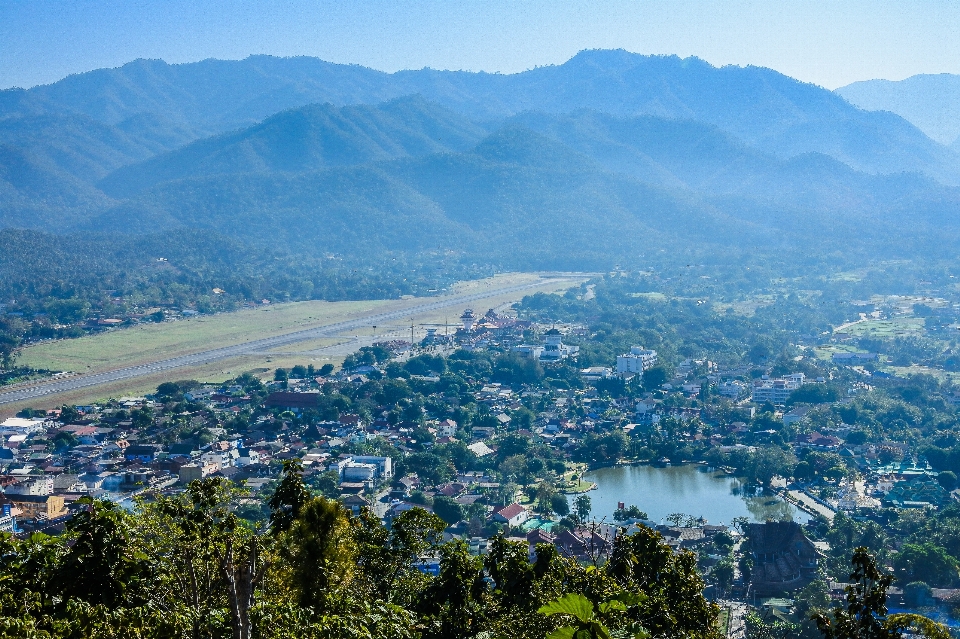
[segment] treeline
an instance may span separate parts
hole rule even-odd
[[[184,494],[142,503],[131,513],[109,502],[86,499],[60,538],[36,534],[25,540],[3,537],[0,564],[0,636],[61,638],[74,637],[326,637],[451,639],[504,636],[538,639],[558,630],[566,637],[585,627],[625,637],[662,636],[719,639],[718,608],[704,599],[693,553],[675,553],[650,529],[611,540],[608,560],[582,563],[562,556],[553,545],[539,545],[531,562],[527,544],[495,538],[485,558],[472,556],[463,541],[443,542],[444,521],[422,509],[413,509],[396,518],[388,530],[366,510],[353,516],[336,501],[310,496],[294,464],[289,464],[271,502],[270,527],[265,530],[251,529],[230,511],[238,496],[222,478],[193,482]],[[421,568],[433,562],[434,572]]]
[[[300,255],[281,248],[264,248],[208,231],[182,230],[139,236],[116,234],[55,235],[36,231],[0,229],[0,362],[7,368],[18,345],[29,340],[78,336],[84,333],[83,322],[90,318],[125,318],[156,308],[210,313],[233,310],[248,302],[310,300],[389,299],[408,294],[429,295],[457,279],[489,275],[483,267],[456,265],[441,271],[430,260],[400,255],[381,254],[365,259]],[[162,314],[146,319],[163,320]]]

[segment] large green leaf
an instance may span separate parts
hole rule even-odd
[[[545,615],[560,614],[568,614],[573,616],[582,622],[586,623],[592,620],[594,616],[593,604],[587,598],[582,595],[573,593],[568,593],[562,597],[541,607],[538,612]]]
[[[567,626],[555,630],[544,639],[574,639],[577,629],[571,626]]]

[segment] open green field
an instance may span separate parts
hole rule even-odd
[[[24,349],[18,361],[23,365],[57,371],[96,372],[164,359],[184,354],[337,322],[360,314],[373,312],[391,302],[384,300],[352,302],[331,302],[313,301],[273,305],[210,316],[197,317],[158,324],[144,324],[80,338],[41,343]]]
[[[846,333],[856,337],[871,337],[881,339],[888,339],[910,335],[916,335],[924,331],[924,319],[916,317],[899,318],[880,320],[867,320],[849,326],[844,329]]]

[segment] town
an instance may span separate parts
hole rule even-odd
[[[648,331],[598,327],[576,312],[558,310],[562,302],[595,309],[594,290],[603,290],[607,312],[619,307],[631,283],[617,276],[559,296],[533,295],[506,312],[463,310],[458,327],[430,328],[419,343],[396,340],[361,348],[341,363],[275,369],[266,379],[247,373],[218,385],[185,380],[165,382],[150,396],[119,398],[103,404],[26,410],[2,423],[2,530],[21,537],[37,532],[58,535],[89,498],[114,501],[128,508],[181,492],[193,481],[222,477],[240,490],[231,508],[252,527],[265,526],[271,515],[269,502],[284,474],[297,473],[311,493],[339,501],[354,516],[369,512],[386,526],[416,508],[432,513],[444,521],[443,539],[463,541],[474,556],[485,556],[495,538],[524,544],[533,562],[542,543],[579,562],[606,561],[617,535],[644,529],[655,530],[676,553],[691,551],[706,581],[704,595],[722,605],[725,634],[756,636],[773,626],[811,631],[810,612],[843,599],[852,549],[864,544],[895,571],[899,582],[888,591],[892,608],[921,611],[953,626],[960,594],[956,550],[960,527],[954,425],[960,396],[951,384],[927,375],[900,377],[883,371],[888,356],[856,350],[847,332],[820,335],[814,345],[794,344],[780,354],[763,340],[743,346],[744,357],[685,358],[674,340],[684,309],[650,303],[642,308],[648,319],[669,327],[649,345],[621,341]],[[648,513],[646,489],[616,495],[616,508],[600,509],[606,494],[594,471],[640,464],[655,472],[696,468],[713,478],[727,478],[763,509],[713,522],[696,510]],[[437,576],[441,555],[428,552],[417,558],[418,570]],[[881,305],[873,322],[914,313],[900,304]],[[951,320],[957,306],[942,305],[938,316]],[[863,336],[860,342],[885,348],[881,341]],[[619,323],[635,321],[620,308]],[[713,318],[731,323],[729,313]]]

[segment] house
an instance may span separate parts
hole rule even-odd
[[[456,422],[450,419],[445,419],[438,424],[437,431],[438,436],[443,437],[456,437],[458,426]]]
[[[162,449],[161,445],[153,444],[138,444],[129,446],[124,450],[124,456],[127,461],[137,461],[143,463],[153,462],[157,455]]]
[[[803,587],[815,578],[820,554],[814,545],[805,535],[798,522],[786,521],[773,522],[769,521],[762,524],[750,524],[747,531],[748,547],[754,562],[754,567],[751,577],[753,590],[759,596],[771,596]]]
[[[184,484],[189,484],[190,482],[202,479],[203,475],[203,467],[197,464],[186,464],[179,469],[179,481]]]
[[[813,407],[811,406],[796,406],[790,411],[784,414],[782,420],[785,426],[789,426],[804,420]]]
[[[478,457],[483,457],[492,454],[494,451],[488,446],[483,442],[476,442],[466,447]]]
[[[354,516],[359,515],[361,510],[370,506],[369,502],[364,498],[358,495],[348,495],[341,500],[341,502],[345,508],[351,512]]]
[[[810,432],[797,435],[795,442],[798,447],[807,447],[818,450],[825,451],[835,451],[841,446],[842,442],[839,438],[831,435],[823,435],[815,430]]]
[[[261,459],[259,451],[247,448],[243,448],[238,450],[239,455],[235,461],[236,467],[243,467],[260,463]]]
[[[833,363],[840,365],[854,366],[869,362],[877,362],[879,357],[877,353],[845,352],[836,352],[831,355],[831,359]]]
[[[517,503],[513,503],[496,511],[492,517],[493,521],[505,524],[512,527],[521,526],[529,517],[529,513],[524,507]]]
[[[612,548],[612,543],[616,533],[615,529],[608,526],[601,525],[596,527],[579,527],[571,531],[565,530],[557,535],[553,542],[562,555],[582,559],[606,555]]]

